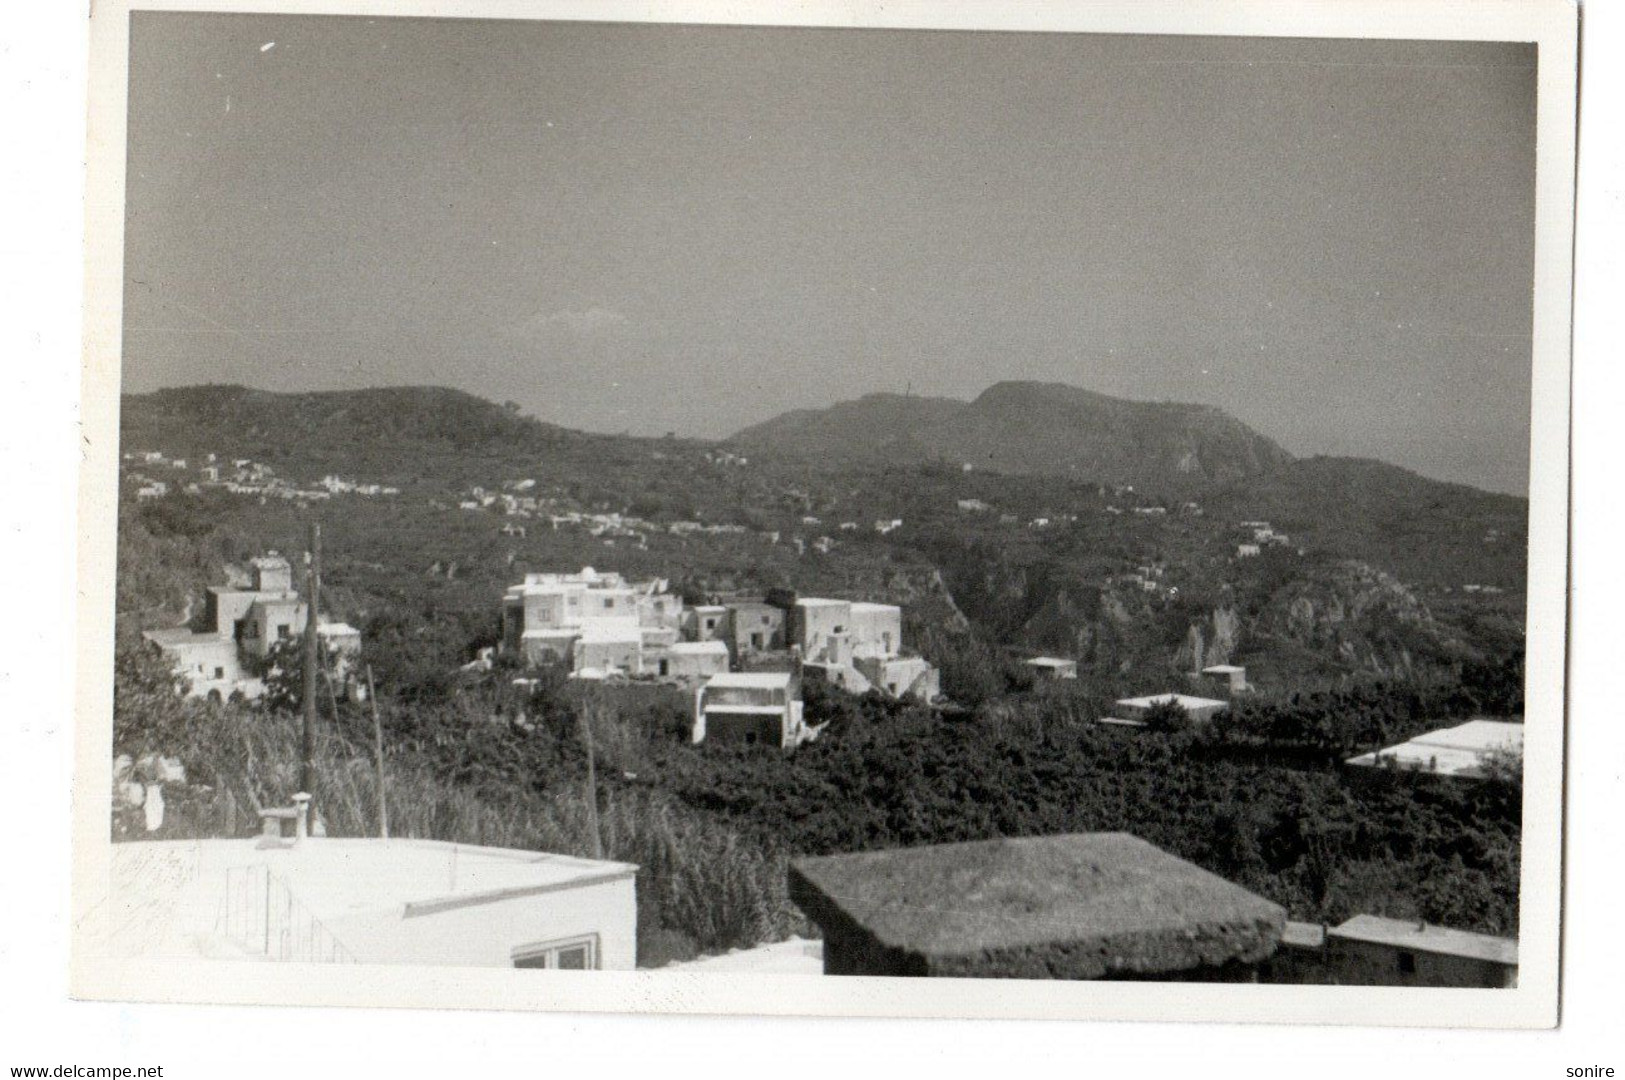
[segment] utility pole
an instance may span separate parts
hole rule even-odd
[[[316,781],[315,756],[315,728],[317,717],[317,674],[320,666],[318,624],[320,581],[320,525],[312,521],[310,528],[309,550],[307,554],[307,615],[304,645],[303,720],[301,748],[301,790],[314,797]]]
[[[599,696],[594,692],[585,697],[581,705],[581,719],[587,760],[586,789],[586,804],[592,859],[603,860],[602,832],[599,821],[595,761],[595,752],[592,729],[592,722],[598,711]]]
[[[381,725],[372,670],[369,662],[365,668],[368,696],[373,723],[378,809],[378,819],[380,838],[387,840],[389,835],[385,781],[384,754]]]

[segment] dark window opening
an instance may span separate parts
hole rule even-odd
[[[1398,955],[1398,968],[1401,973],[1406,974],[1415,974],[1416,970],[1416,957],[1412,952],[1402,951]]]
[[[526,947],[515,951],[513,958],[513,967],[521,969],[592,970],[598,969],[598,937],[594,935],[586,937]]]

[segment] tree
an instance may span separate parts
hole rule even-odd
[[[184,684],[168,658],[143,644],[119,648],[115,655],[113,718],[113,741],[115,751],[138,757],[145,753],[165,750],[184,728],[187,715]]]
[[[1160,732],[1181,732],[1190,730],[1192,723],[1190,715],[1177,700],[1170,698],[1154,703],[1145,713],[1143,719],[1148,729]]]

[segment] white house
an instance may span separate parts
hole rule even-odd
[[[655,656],[676,641],[683,616],[682,598],[667,592],[666,582],[658,579],[632,584],[618,573],[601,573],[588,566],[576,574],[528,573],[523,582],[508,589],[503,598],[502,651],[534,664],[552,660],[570,665],[638,674],[657,667]]]
[[[1177,704],[1193,722],[1202,723],[1231,707],[1228,701],[1174,693],[1119,699],[1114,706],[1128,720],[1142,721],[1158,705]]]
[[[709,679],[696,690],[691,742],[698,743],[708,740],[753,745],[775,745],[787,750],[815,736],[817,730],[808,728],[803,721],[803,704],[790,672],[718,674]]]
[[[1349,759],[1346,765],[1366,769],[1388,769],[1464,779],[1481,779],[1488,774],[1487,763],[1497,755],[1521,756],[1523,749],[1523,723],[1475,719],[1462,724],[1429,732],[1404,743]]]
[[[1032,670],[1037,678],[1050,681],[1075,680],[1078,676],[1078,669],[1076,660],[1049,657],[1036,657],[1025,662],[1026,666]]]
[[[1205,679],[1221,685],[1229,694],[1244,693],[1251,689],[1246,676],[1246,667],[1237,665],[1222,664],[1203,667],[1201,674]]]
[[[911,697],[928,703],[940,694],[940,676],[935,668],[921,657],[903,655],[901,608],[895,605],[806,597],[797,599],[790,618],[789,644],[799,651],[811,676],[822,678],[842,688],[859,694],[875,686],[895,697]]]
[[[551,854],[423,840],[302,838],[286,839],[245,839],[129,843],[113,845],[107,915],[99,949],[111,957],[147,956],[317,963],[361,963],[595,970],[631,970],[636,964],[635,865]]]

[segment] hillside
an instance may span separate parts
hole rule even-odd
[[[126,462],[126,474],[196,480],[205,455],[265,464],[287,488],[279,499],[209,485],[137,506],[121,539],[123,625],[168,625],[222,572],[221,557],[195,548],[180,559],[164,545],[191,536],[238,557],[264,547],[296,548],[307,520],[324,521],[330,580],[355,623],[417,641],[425,615],[439,627],[439,667],[463,661],[494,618],[493,597],[521,571],[590,565],[670,578],[692,595],[779,587],[900,602],[909,611],[911,639],[939,658],[987,656],[976,649],[1063,651],[1109,682],[1130,685],[1188,669],[1197,638],[1277,685],[1317,684],[1498,656],[1521,647],[1526,503],[1431,480],[1379,462],[1318,458],[1295,461],[1251,433],[1217,438],[1202,467],[1233,477],[1201,481],[1185,473],[1177,493],[1146,483],[1128,491],[1081,478],[907,461],[884,463],[834,453],[817,463],[779,454],[737,456],[719,443],[587,434],[546,425],[467,394],[425,387],[286,396],[234,387],[200,387],[125,398],[124,450],[160,450],[192,462],[185,472]],[[896,445],[935,438],[964,404],[892,396],[828,410],[858,431],[880,410]],[[397,488],[391,497],[297,496],[330,476]],[[1255,559],[1237,559],[1251,520],[1265,520],[1292,538]],[[523,481],[536,507],[515,519],[480,501]],[[984,396],[984,416],[1003,411],[1011,428],[1028,390],[997,387]],[[1188,430],[1242,428],[1212,410],[1190,409]],[[388,667],[404,679],[425,659],[416,644]],[[1097,396],[1057,393],[1066,416]],[[1161,566],[1154,588],[1130,580],[1145,565]],[[967,630],[980,643],[970,652],[953,638]]]
[[[1097,482],[1183,490],[1194,485],[1239,480],[1270,474],[1289,466],[1292,459],[1283,449],[1216,408],[1194,405],[1130,401],[1060,384],[1002,381],[969,402],[875,394],[820,410],[793,412],[737,433],[729,442],[750,452],[776,454],[813,462],[964,463],[1003,473],[1066,475]]]

